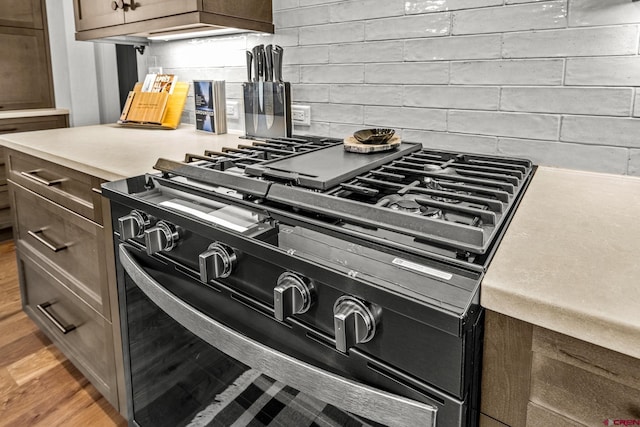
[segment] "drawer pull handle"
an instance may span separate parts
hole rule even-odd
[[[92,187],[92,189],[91,190],[96,193],[102,195],[102,192],[100,188]]]
[[[18,128],[17,127],[13,127],[11,128],[0,128],[0,132],[12,132],[18,130]]]
[[[44,229],[40,229],[40,230],[33,231],[29,230],[28,234],[41,243],[49,249],[54,252],[58,252],[63,250],[67,248],[67,245],[61,245],[57,246],[54,244],[50,242],[40,235],[43,233]]]
[[[42,171],[42,169],[36,169],[38,170],[26,171],[22,171],[21,174],[22,175],[30,179],[46,186],[50,186],[57,185],[65,181],[67,179],[58,179],[49,181],[38,176],[37,173]]]
[[[66,326],[52,315],[47,309],[49,307],[53,304],[49,302],[44,303],[36,305],[37,309],[59,330],[60,330],[62,334],[66,334],[76,329],[76,326],[72,324],[66,325]]]

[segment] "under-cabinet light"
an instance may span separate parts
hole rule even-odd
[[[218,29],[204,30],[200,30],[181,32],[158,33],[147,37],[149,40],[160,41],[167,41],[183,39],[204,37],[224,35],[238,33],[248,31],[235,28],[216,28]]]

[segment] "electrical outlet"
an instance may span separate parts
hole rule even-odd
[[[294,124],[301,125],[310,126],[310,106],[304,105],[292,105],[291,110],[292,117],[292,121]]]
[[[239,110],[238,102],[236,101],[230,101],[226,103],[226,113],[227,119],[238,120],[239,118],[239,113],[238,108]]]

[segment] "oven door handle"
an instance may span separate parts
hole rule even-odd
[[[232,330],[185,303],[168,291],[142,268],[128,251],[126,244],[119,244],[119,257],[124,270],[149,299],[172,318],[201,339],[240,362],[260,371],[266,375],[341,409],[389,426],[435,426],[437,411],[437,407],[376,389],[339,376],[335,374],[318,368],[263,345]]]

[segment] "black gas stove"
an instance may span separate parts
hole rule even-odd
[[[344,151],[342,140],[316,137],[296,137],[279,139],[249,140],[237,147],[186,155],[184,161],[159,159],[155,167],[159,172],[103,185],[105,195],[111,199],[116,246],[124,265],[119,277],[135,276],[125,259],[135,259],[163,276],[180,277],[175,280],[164,279],[164,289],[206,318],[241,334],[253,343],[326,374],[392,397],[377,406],[395,402],[385,415],[347,397],[324,393],[309,383],[263,367],[261,371],[368,422],[401,425],[411,422],[441,426],[475,425],[477,419],[483,312],[479,304],[479,285],[492,256],[536,168],[526,160],[433,150],[408,141],[389,151],[363,154]],[[253,364],[218,341],[208,343],[254,369]]]

